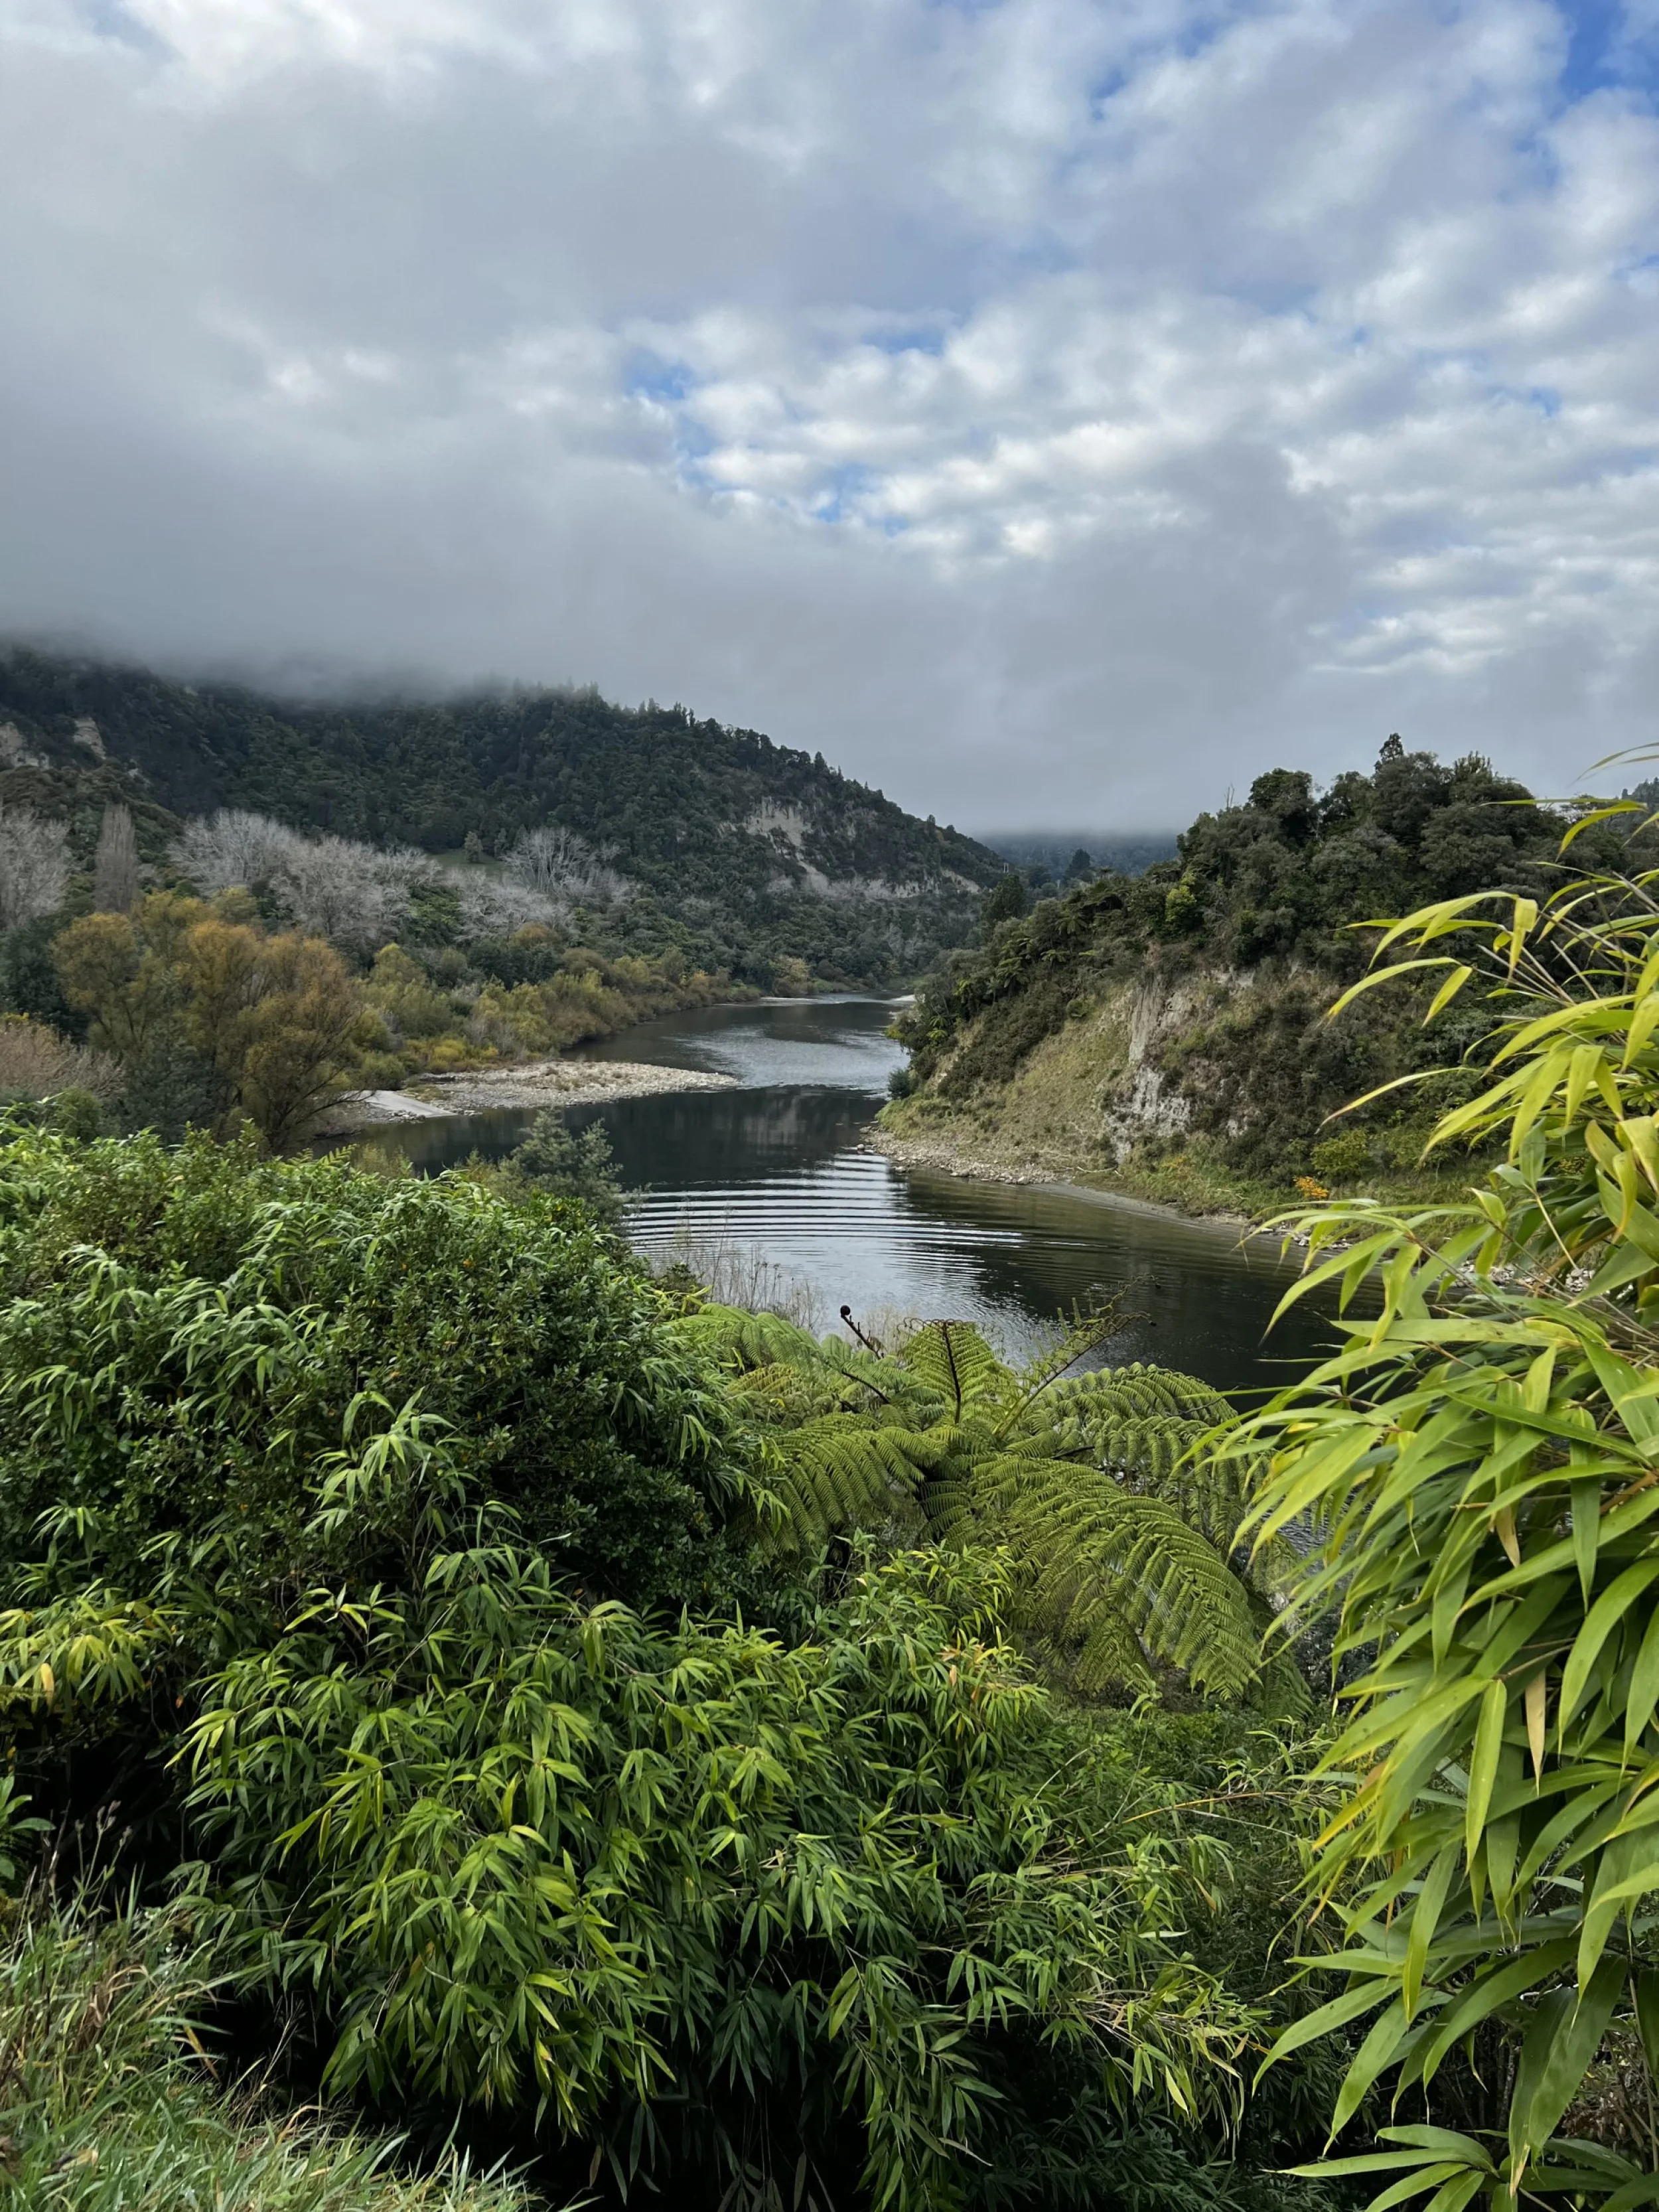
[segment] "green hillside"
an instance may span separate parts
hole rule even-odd
[[[1370,996],[1334,1023],[1324,1016],[1342,988],[1363,972],[1372,939],[1353,925],[1468,893],[1506,887],[1544,897],[1562,878],[1556,856],[1574,810],[1546,805],[1474,755],[1448,764],[1389,738],[1370,774],[1345,774],[1322,792],[1307,773],[1279,769],[1255,779],[1246,803],[1203,815],[1180,837],[1178,855],[1133,877],[1112,869],[1034,905],[1016,879],[992,894],[976,946],[948,957],[925,982],[902,1031],[910,1048],[909,1094],[885,1112],[884,1139],[898,1155],[1027,1175],[1099,1181],[1197,1209],[1270,1205],[1304,1176],[1345,1188],[1395,1180],[1416,1161],[1425,1123],[1456,1077],[1402,1091],[1335,1130],[1321,1127],[1334,1109],[1392,1078],[1455,1062],[1482,1026],[1476,1013],[1424,1032],[1405,994]],[[1608,824],[1581,836],[1574,852],[1586,868],[1623,864],[1623,832]]]
[[[621,708],[587,690],[497,690],[441,699],[301,704],[230,684],[188,685],[143,670],[14,648],[0,654],[0,801],[70,817],[85,843],[108,797],[132,804],[147,856],[159,856],[182,819],[232,807],[265,814],[294,829],[446,854],[466,848],[484,860],[507,854],[525,832],[553,825],[571,832],[626,879],[635,896],[613,949],[656,951],[672,939],[694,963],[766,985],[781,959],[798,959],[825,980],[884,983],[912,976],[967,933],[979,896],[1004,865],[973,840],[918,818],[814,757],[670,707]]]

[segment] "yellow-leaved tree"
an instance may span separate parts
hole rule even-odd
[[[299,1139],[349,1080],[358,1059],[366,1014],[361,988],[339,953],[321,939],[296,933],[269,934],[252,923],[227,919],[201,902],[156,892],[131,914],[94,914],[71,923],[53,943],[53,957],[68,1002],[89,1017],[90,1042],[121,1060],[138,1096],[144,1075],[188,1066],[197,1079],[191,1118],[222,1127],[246,1115],[275,1150]]]

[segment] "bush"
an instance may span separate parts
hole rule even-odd
[[[70,1089],[91,1096],[106,1107],[121,1094],[122,1073],[118,1062],[106,1054],[70,1043],[43,1023],[19,1015],[0,1017],[0,1091],[15,1097],[44,1100]]]
[[[1233,1894],[1229,1847],[1184,1782],[1158,1784],[1058,1712],[1004,1634],[1014,1569],[998,1556],[945,1551],[863,1562],[843,1546],[819,1603],[817,1557],[763,1563],[763,1533],[777,1522],[779,1467],[734,1384],[698,1359],[687,1320],[569,1204],[464,1177],[386,1181],[194,1138],[174,1152],[149,1137],[84,1146],[23,1130],[0,1155],[0,1722],[43,1814],[116,1826],[141,1876],[177,1876],[182,1858],[259,2020],[291,2020],[293,2063],[388,2105],[441,2138],[492,2106],[508,2142],[541,2144],[552,2174],[673,2177],[676,2202],[770,2203],[776,2175],[797,2176],[803,2200],[895,2209],[1127,2203],[1150,2212],[1241,2205],[1226,2160],[1236,2073],[1261,2012],[1195,1955],[1196,1936]],[[161,2141],[138,2075],[102,2078],[92,2108],[121,2130],[119,2093],[142,2100],[115,2160]],[[284,2171],[249,2136],[249,2172],[282,2207]],[[198,2125],[176,2071],[167,2087],[186,2133]]]
[[[594,1220],[613,1229],[620,1224],[625,1206],[624,1194],[616,1171],[610,1144],[603,1122],[593,1121],[579,1135],[570,1130],[561,1110],[549,1108],[538,1112],[528,1136],[508,1155],[505,1170],[511,1182],[549,1196],[579,1202]]]
[[[1364,1130],[1351,1127],[1313,1147],[1310,1163],[1317,1178],[1334,1185],[1361,1179],[1371,1170],[1376,1148],[1371,1137]]]
[[[0,1603],[99,1588],[159,1600],[198,1549],[216,1560],[250,1624],[280,1614],[283,1590],[323,1577],[391,1575],[437,1491],[465,1498],[469,1512],[511,1504],[524,1530],[591,1591],[644,1603],[720,1601],[732,1589],[740,1556],[721,1533],[743,1478],[719,1443],[723,1419],[693,1366],[659,1336],[662,1303],[639,1270],[567,1209],[536,1196],[517,1204],[456,1177],[387,1182],[334,1160],[258,1164],[246,1144],[222,1149],[198,1138],[171,1154],[151,1137],[72,1147],[47,1134],[27,1134],[0,1162],[0,1444],[12,1471],[0,1495]],[[322,1484],[357,1482],[366,1453],[388,1486],[380,1518],[361,1504],[320,1534],[307,1504]],[[66,1400],[56,1377],[80,1376]]]

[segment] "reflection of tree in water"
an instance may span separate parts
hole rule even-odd
[[[744,1183],[772,1172],[811,1170],[854,1147],[871,1117],[872,1102],[855,1092],[791,1087],[787,1089],[682,1093],[627,1100],[602,1107],[570,1109],[571,1127],[603,1116],[623,1181],[629,1188]]]

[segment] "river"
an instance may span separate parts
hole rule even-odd
[[[1120,1322],[1107,1351],[1112,1364],[1139,1358],[1193,1373],[1230,1392],[1276,1387],[1330,1340],[1321,1315],[1300,1306],[1267,1336],[1272,1311],[1295,1274],[1273,1245],[1221,1224],[1188,1222],[1110,1200],[1049,1188],[994,1184],[897,1168],[860,1141],[903,1054],[884,1033],[892,1007],[867,999],[823,999],[717,1006],[647,1024],[587,1049],[586,1056],[709,1070],[735,1076],[736,1089],[650,1096],[568,1111],[573,1127],[603,1120],[624,1182],[637,1192],[627,1216],[629,1237],[658,1263],[680,1251],[695,1265],[714,1266],[731,1286],[807,1313],[827,1329],[842,1305],[878,1331],[893,1316],[971,1319],[1013,1356],[1035,1351],[1076,1305],[1112,1299]],[[507,1109],[377,1132],[429,1173],[477,1154],[497,1158],[521,1139],[532,1114]]]

